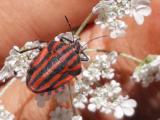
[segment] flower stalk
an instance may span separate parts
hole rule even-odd
[[[143,62],[142,60],[131,55],[123,52],[118,54],[121,56],[127,58],[133,61],[134,61],[139,64]]]
[[[92,17],[93,15],[93,13],[91,12],[84,21],[78,29],[75,34],[76,35],[78,36],[86,26]]]
[[[6,90],[18,79],[14,78],[10,80],[8,84],[4,87],[0,93],[0,97],[2,97],[6,91]]]
[[[136,62],[139,64],[143,62],[144,61],[138,58],[136,58],[136,57],[126,53],[122,52],[118,52],[119,56],[121,56]],[[111,52],[111,51],[103,49],[98,49],[92,48],[90,49],[86,49],[85,52],[102,52],[107,53]]]

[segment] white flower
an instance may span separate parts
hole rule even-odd
[[[111,22],[110,25],[109,30],[111,30],[110,37],[113,38],[118,38],[124,35],[125,34],[125,30],[127,27],[126,23],[121,20],[115,20]]]
[[[4,81],[9,78],[12,77],[17,76],[15,77],[19,78],[22,82],[26,80],[27,72],[27,71],[29,68],[31,62],[38,54],[39,53],[39,49],[35,49],[20,53],[20,51],[23,51],[24,50],[33,48],[38,47],[42,48],[46,46],[46,43],[40,43],[39,41],[35,41],[33,42],[27,42],[24,46],[20,48],[16,46],[12,47],[14,48],[10,50],[9,55],[6,59],[4,65],[0,71],[0,80],[3,80]]]
[[[106,27],[111,31],[110,36],[112,38],[117,38],[123,35],[126,32],[124,31],[127,27],[127,25],[122,21],[119,19],[129,14],[130,4],[130,0],[100,0],[98,4],[94,7],[92,11],[94,14],[98,14],[98,17],[95,22],[103,28],[107,28]]]
[[[119,83],[113,80],[109,83],[111,84],[105,84],[105,85],[101,87],[97,87],[90,96],[88,107],[87,107],[89,111],[94,112],[97,110],[101,111],[100,112],[108,114],[113,113],[116,118],[119,119],[124,117],[122,116],[132,116],[134,113],[134,108],[135,108],[137,104],[135,100],[131,99],[129,99],[127,95],[126,97],[121,96],[120,91],[121,93],[121,88]]]
[[[110,104],[109,106],[109,101],[112,101],[121,91],[121,89],[120,84],[113,80],[110,83],[110,84],[107,83],[101,87],[97,87],[93,92],[94,93],[90,94],[91,98],[89,99],[88,110],[94,112],[97,110],[100,110],[102,112],[109,113],[110,110],[110,113],[112,108],[109,108]]]
[[[108,69],[104,69],[101,74],[102,78],[111,79],[115,76],[114,71],[114,69],[110,68]]]
[[[117,104],[114,109],[114,116],[118,119],[124,118],[122,117],[125,116],[129,116],[129,117],[133,115],[135,111],[134,110],[134,109],[137,105],[136,101],[132,99],[128,99],[128,96],[126,97],[119,96],[115,102]]]
[[[83,71],[82,76],[83,74],[83,79],[86,80],[91,81],[91,84],[96,81],[99,81],[100,79],[101,72],[100,71],[98,68],[90,67],[88,69]]]
[[[138,25],[142,25],[144,21],[144,16],[149,16],[151,13],[151,9],[149,5],[150,1],[146,0],[132,0],[131,4],[132,2],[131,7],[132,5],[132,12],[131,13],[134,17],[135,20]]]
[[[73,113],[72,113],[71,109],[61,108],[63,107],[57,107],[55,110],[50,113],[51,120],[71,120],[72,116]]]
[[[74,91],[76,94],[79,93],[84,94],[82,95],[88,96],[88,93],[89,95],[92,91],[92,89],[89,84],[91,84],[87,82],[87,81],[79,79],[80,80],[76,80],[76,82],[74,86]]]
[[[13,114],[6,110],[4,106],[2,105],[0,105],[0,120],[15,120],[15,116]]]
[[[87,108],[88,108],[89,111],[94,112],[95,112],[97,108],[95,104],[91,103],[92,104],[89,104]]]
[[[83,120],[82,116],[78,115],[77,116],[73,116],[72,119],[73,120]]]
[[[121,94],[122,89],[119,83],[114,80],[112,80],[114,76],[114,70],[112,67],[112,63],[113,65],[116,61],[118,54],[114,51],[107,54],[105,54],[97,55],[94,60],[92,60],[90,65],[86,68],[82,75],[81,79],[76,80],[75,87],[74,86],[75,91],[75,95],[73,99],[73,104],[75,108],[80,108],[82,109],[87,108],[90,112],[94,112],[99,111],[106,114],[114,114],[116,118],[119,118],[125,116],[129,116],[133,115],[135,106],[134,103],[135,101],[131,99],[128,99],[128,97],[122,97]],[[101,84],[100,78],[111,79],[111,80],[104,84]],[[120,111],[121,109],[120,114],[119,116],[118,113],[119,109]]]
[[[74,107],[77,108],[84,109],[85,107],[85,103],[89,102],[88,101],[87,97],[86,96],[82,94],[78,94],[75,98],[74,96],[73,103]]]
[[[150,56],[146,57],[142,63],[137,67],[136,68],[131,78],[137,82],[142,82],[142,84],[145,88],[146,87],[155,80],[158,81],[160,81],[160,56],[158,55],[153,55],[155,56]]]
[[[122,21],[122,17],[123,18],[127,16],[134,16],[135,19],[138,25],[139,23],[139,25],[143,24],[144,20],[144,16],[149,16],[151,12],[151,8],[149,7],[149,3],[151,3],[147,0],[101,0],[93,7],[92,11],[94,14],[98,14],[98,16],[96,20],[95,19],[95,23],[101,26],[101,28],[108,28],[110,31],[110,37],[114,39],[122,36],[125,34],[125,30],[127,27],[127,25]]]

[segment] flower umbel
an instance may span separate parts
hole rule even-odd
[[[134,16],[135,20],[139,25],[143,24],[144,20],[144,16],[149,16],[151,12],[151,7],[150,9],[148,0],[112,0],[100,0],[98,4],[93,7],[92,11],[94,14],[98,14],[98,18],[96,19],[95,23],[99,25],[103,28],[108,28],[110,32],[110,37],[113,38],[117,38],[125,34],[125,30],[127,27],[126,23],[123,20],[122,22],[122,18],[126,17],[127,16]]]
[[[135,80],[137,82],[142,82],[142,85],[146,87],[155,80],[156,81],[160,81],[160,56],[158,55],[149,55],[149,56],[145,58],[143,62],[136,68],[131,78]]]
[[[98,55],[93,59],[88,67],[83,71],[82,78],[76,81],[75,86],[75,96],[73,100],[73,104],[75,108],[80,108],[82,109],[87,108],[89,111],[94,112],[98,110],[99,111],[107,114],[111,113],[118,119],[123,118],[123,116],[132,116],[134,113],[134,109],[136,106],[136,101],[132,99],[128,99],[130,98],[128,96],[124,97],[121,94],[122,89],[119,83],[114,80],[113,81],[114,75],[114,70],[112,66],[116,61],[117,56],[118,56],[117,52],[113,51],[113,52],[106,54]],[[106,84],[100,84],[101,78],[106,79]]]
[[[29,66],[32,60],[38,55],[39,51],[39,49],[35,49],[24,52],[21,53],[21,51],[37,47],[42,48],[46,46],[46,43],[40,43],[39,41],[36,41],[32,42],[27,42],[24,46],[20,48],[16,46],[12,47],[14,48],[10,50],[9,55],[6,59],[3,67],[0,71],[0,80],[6,81],[5,80],[11,77],[15,77],[14,76],[18,78],[22,81],[25,81],[26,80],[27,72],[28,68],[29,70]]]

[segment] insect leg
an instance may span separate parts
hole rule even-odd
[[[43,48],[39,46],[37,47],[35,47],[31,48],[18,51],[16,49],[17,52],[22,53],[33,50],[37,49],[41,50]]]
[[[89,61],[89,58],[82,50],[81,54],[84,56],[80,58],[82,62],[83,61]]]
[[[61,37],[60,41],[65,43],[65,41],[68,41],[69,43],[73,43],[73,41],[65,37]]]

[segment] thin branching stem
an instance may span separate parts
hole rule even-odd
[[[136,58],[136,57],[126,53],[122,52],[118,54],[121,56],[127,58],[136,62],[139,64],[142,63],[142,60],[138,58]]]
[[[2,90],[1,92],[0,90],[0,97],[2,97],[6,91],[17,79],[16,78],[12,78],[9,82]]]
[[[118,55],[124,57],[133,61],[134,61],[139,64],[142,63],[142,60],[138,58],[136,58],[136,57],[126,53],[122,52],[118,52]],[[104,49],[98,49],[94,48],[92,49],[87,49],[83,51],[86,52],[102,52],[107,53],[112,52]]]
[[[73,105],[73,95],[71,87],[71,83],[69,82],[68,86],[70,95],[70,101],[73,113],[75,116],[77,113],[77,112]]]
[[[78,36],[83,30],[89,22],[93,15],[93,13],[91,12],[84,21],[78,29],[75,34],[76,35]]]

